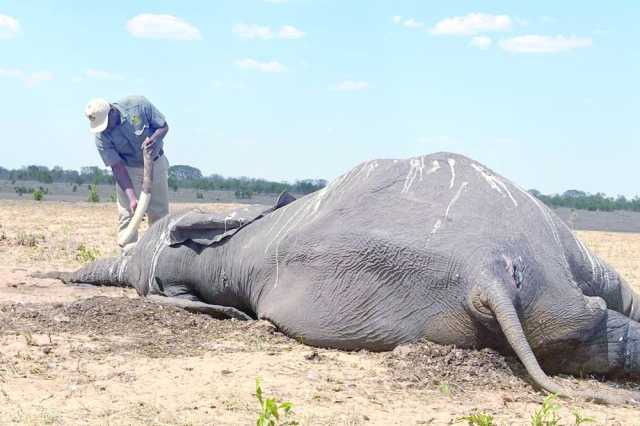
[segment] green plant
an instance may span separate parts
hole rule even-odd
[[[37,235],[20,232],[16,238],[16,244],[20,246],[31,247],[36,247],[39,241],[44,241],[45,239],[44,235]]]
[[[196,198],[198,199],[202,199],[204,198],[204,194],[202,192],[198,191],[196,194]]]
[[[111,193],[109,197],[109,201],[112,202],[116,202],[117,198],[116,199],[116,195],[115,193]]]
[[[92,184],[88,185],[89,189],[89,192],[88,201],[96,203],[100,201],[100,198],[97,190],[97,186],[95,185],[90,185]]]
[[[438,386],[438,389],[441,394],[446,396],[450,396],[450,394],[451,394],[449,385],[445,382],[441,382]]]
[[[291,412],[293,406],[291,402],[284,402],[280,403],[274,398],[264,398],[263,395],[260,378],[256,378],[256,397],[260,405],[261,410],[256,422],[256,426],[275,426],[280,423],[281,415],[279,410],[283,411],[284,416],[288,416]],[[295,422],[287,422],[281,424],[287,424],[291,425],[298,424]]]
[[[493,416],[482,412],[472,414],[459,418],[456,422],[461,422],[466,421],[469,426],[494,426],[493,420],[494,422]]]
[[[575,424],[576,426],[580,426],[587,423],[593,423],[596,421],[592,418],[588,417],[583,417],[581,413],[576,409],[572,410],[573,415],[575,420]]]
[[[557,402],[557,395],[551,394],[544,399],[541,407],[535,411],[531,418],[531,426],[557,426],[559,422],[558,412],[560,408],[559,404]]]
[[[33,197],[35,201],[42,201],[44,197],[44,192],[41,190],[39,189],[33,192]]]
[[[83,244],[78,246],[76,253],[76,260],[85,263],[92,262],[96,260],[100,255],[100,253],[98,249],[87,247]]]
[[[72,192],[75,192],[73,193],[77,192],[78,186],[74,184],[72,188]]]

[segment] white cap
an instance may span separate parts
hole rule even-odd
[[[90,133],[99,133],[105,130],[108,124],[109,113],[111,108],[110,103],[103,99],[97,98],[89,101],[85,109],[85,114],[90,122]]]

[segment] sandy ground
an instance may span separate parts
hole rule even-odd
[[[261,377],[265,394],[294,404],[294,412],[287,420],[303,425],[372,425],[449,424],[462,416],[481,410],[494,416],[497,424],[529,424],[530,415],[538,408],[544,396],[532,388],[519,362],[489,350],[471,351],[423,343],[401,347],[390,353],[345,352],[310,348],[280,334],[265,322],[220,321],[149,303],[128,289],[67,287],[55,281],[28,277],[34,271],[67,270],[79,267],[88,254],[115,255],[115,206],[108,204],[18,201],[0,201],[0,424],[213,425],[254,425],[260,408],[255,398],[255,378]],[[577,234],[594,251],[617,268],[637,290],[640,286],[640,234],[619,234],[588,231]],[[581,401],[562,401],[561,424],[574,424],[572,409],[595,419],[597,424],[617,425],[640,424],[637,407],[605,407]],[[607,390],[614,393],[637,385],[560,376],[555,379],[567,388]],[[222,211],[232,209],[233,205],[197,205],[201,208]],[[180,203],[171,209],[182,210],[191,206]]]

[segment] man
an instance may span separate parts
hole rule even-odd
[[[117,183],[116,188],[119,217],[118,234],[123,233],[130,221],[136,208],[143,177],[143,150],[151,150],[154,161],[153,180],[150,204],[146,214],[151,224],[168,214],[168,161],[164,155],[163,140],[169,129],[165,117],[143,96],[130,96],[112,104],[103,99],[92,99],[86,107],[85,114],[90,123],[90,132],[95,134],[95,144],[102,159],[106,166],[111,167],[115,179]],[[138,240],[136,234],[134,240]]]

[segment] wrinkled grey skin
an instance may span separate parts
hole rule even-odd
[[[170,247],[163,243],[168,226],[177,218],[168,217],[154,225],[127,256],[99,261],[65,277],[66,281],[133,286],[139,294],[170,303],[200,301],[186,308],[216,315],[267,319],[289,336],[314,346],[382,351],[423,338],[439,343],[475,348],[492,347],[517,354],[536,383],[545,390],[566,395],[539,367],[555,372],[634,376],[640,372],[640,299],[613,269],[588,251],[554,213],[516,185],[469,158],[449,153],[439,153],[405,160],[377,160],[361,164],[326,187],[281,208],[240,229],[234,236],[207,248],[191,242]],[[619,402],[604,395],[584,395],[592,399]]]

